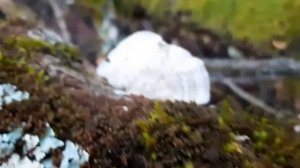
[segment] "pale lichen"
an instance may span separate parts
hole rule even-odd
[[[8,83],[9,84],[0,84],[0,110],[1,110],[3,105],[7,105],[15,101],[18,102],[22,101],[23,100],[29,99],[29,93],[27,92],[18,91],[16,86],[13,85]]]
[[[53,150],[64,147],[63,156],[61,160],[60,168],[79,168],[83,164],[89,160],[89,154],[80,147],[67,139],[66,143],[65,143],[55,137],[55,134],[51,127],[47,124],[47,128],[46,135],[41,138],[35,135],[26,134],[22,136],[23,132],[23,128],[19,128],[7,134],[0,134],[0,158],[9,157],[9,160],[6,162],[2,162],[1,168],[21,167],[43,168],[55,168],[52,158],[47,156],[51,155],[50,151]],[[15,153],[16,146],[16,142],[20,140],[24,141],[23,150],[23,155]],[[34,157],[28,157],[32,155]]]

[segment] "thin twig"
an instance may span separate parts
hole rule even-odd
[[[241,98],[245,100],[251,104],[252,104],[262,109],[269,114],[277,116],[279,115],[278,111],[272,107],[266,104],[261,100],[248,93],[241,88],[237,85],[231,80],[227,79],[224,79],[222,83],[227,86],[237,95]]]

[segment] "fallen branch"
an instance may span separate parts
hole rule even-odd
[[[284,77],[300,77],[300,63],[299,63],[292,59],[284,58],[275,58],[273,59],[256,60],[248,59],[233,60],[229,59],[205,59],[204,62],[207,68],[210,73],[211,79],[213,81],[221,82],[224,79],[228,79],[228,78],[232,80],[236,83],[247,83],[256,82],[261,80],[276,79]]]
[[[222,81],[222,83],[231,89],[236,95],[245,100],[249,103],[254,105],[262,109],[269,114],[279,117],[280,113],[275,109],[273,107],[269,106],[259,99],[248,93],[241,88],[231,80],[227,79],[226,79]]]

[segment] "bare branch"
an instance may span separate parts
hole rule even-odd
[[[279,117],[280,113],[275,109],[273,107],[269,106],[259,99],[248,93],[241,88],[237,85],[231,80],[227,79],[226,79],[222,81],[222,83],[230,88],[236,95],[245,100],[251,104],[252,104],[262,109],[269,114]]]
[[[229,59],[215,59],[213,60],[209,59],[205,59],[204,62],[207,68],[210,73],[211,79],[213,81],[220,82],[224,79],[228,79],[228,78],[232,80],[236,83],[248,83],[257,82],[261,80],[272,79],[276,79],[287,76],[294,77],[300,77],[300,63],[299,63],[292,59],[282,58],[277,58],[273,59],[256,60],[248,59],[233,60]]]

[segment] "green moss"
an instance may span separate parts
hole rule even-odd
[[[245,159],[243,167],[246,168],[255,168],[264,167],[255,161],[252,161],[246,160]]]
[[[189,134],[191,132],[191,128],[184,123],[183,123],[181,128],[184,133]]]
[[[241,146],[238,142],[233,141],[228,143],[224,146],[224,151],[228,153],[242,153]]]
[[[167,124],[167,125],[174,121],[174,119],[165,112],[163,111],[161,106],[160,103],[156,102],[153,110],[150,114],[149,118],[144,120],[144,119],[137,120],[136,123],[137,125],[142,131],[143,142],[148,149],[149,149],[156,145],[156,139],[151,133],[153,128],[158,124],[163,124],[163,125]]]
[[[49,79],[44,70],[40,70],[33,66],[29,63],[25,61],[24,57],[19,59],[19,57],[13,58],[15,57],[5,56],[1,53],[0,56],[0,70],[3,74],[1,82],[11,82],[16,83],[24,77],[22,76],[28,76],[26,77],[31,78],[34,79],[30,82],[41,85],[48,81]],[[19,74],[9,74],[5,71],[9,71],[9,70],[16,73],[21,73]],[[24,73],[23,75],[21,74]]]
[[[244,134],[247,127],[247,136],[250,137],[257,155],[263,156],[264,159],[272,163],[282,166],[288,166],[296,160],[300,159],[299,157],[300,151],[300,137],[295,133],[291,130],[294,122],[289,122],[290,119],[279,120],[270,116],[266,117],[260,115],[253,112],[252,113],[244,111],[232,112],[233,102],[228,99],[224,100],[221,112],[219,118],[219,122],[220,126],[225,127],[229,132],[231,139],[224,147],[225,152],[233,153],[242,151],[241,150],[239,143],[233,140],[234,134]]]
[[[192,132],[191,133],[189,132],[187,133],[189,137],[192,141],[194,144],[199,144],[203,143],[203,137],[201,133],[197,131]]]
[[[154,161],[158,160],[157,159],[157,153],[156,152],[152,152],[151,155],[151,159]]]
[[[154,123],[157,122],[164,124],[171,124],[169,123],[174,122],[174,118],[169,115],[165,112],[163,110],[160,104],[161,103],[156,102],[154,108],[154,109],[150,114],[150,122]]]
[[[190,161],[189,161],[184,164],[184,168],[194,168],[193,163]]]
[[[185,155],[185,153],[190,147],[192,151],[193,150],[201,146],[205,141],[203,136],[201,132],[196,129],[192,129],[189,123],[189,119],[181,115],[173,114],[169,113],[165,108],[160,102],[155,102],[153,109],[149,114],[147,118],[141,119],[134,121],[140,131],[141,137],[141,142],[144,147],[146,152],[150,153],[150,157],[152,161],[156,161],[160,159],[165,157],[163,153],[165,152],[174,154],[181,153],[181,155]],[[184,160],[191,157],[191,152],[187,152],[186,157],[181,158]],[[168,148],[165,147],[168,146]]]
[[[154,136],[147,132],[143,132],[142,134],[143,138],[143,141],[146,147],[149,148],[153,147],[157,142],[156,138]]]
[[[72,61],[77,61],[78,59],[78,49],[69,46],[61,43],[53,44],[43,41],[32,39],[28,37],[16,36],[18,37],[10,37],[5,40],[5,45],[13,49],[17,49],[18,51],[26,53],[29,57],[35,55],[31,53],[38,52],[42,52],[46,54],[48,54],[61,58],[61,60],[65,63],[69,63]]]
[[[231,124],[234,120],[236,115],[236,112],[232,109],[231,104],[231,99],[225,99],[222,103],[220,107],[220,115],[218,117],[218,121],[220,128],[224,129],[225,130],[230,130],[230,122]]]

